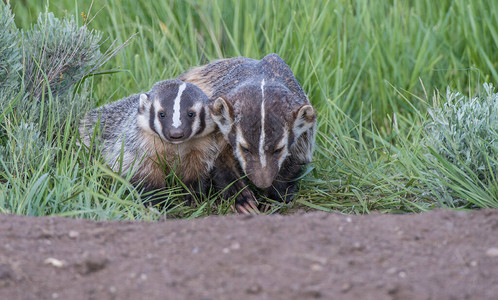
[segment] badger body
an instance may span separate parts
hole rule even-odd
[[[191,69],[179,77],[183,81],[197,84],[211,99],[210,108],[213,119],[223,134],[228,145],[223,150],[224,161],[217,161],[213,177],[222,186],[228,183],[231,178],[240,178],[237,168],[227,165],[227,152],[231,152],[238,162],[242,170],[256,187],[263,189],[268,198],[288,202],[296,191],[297,179],[302,173],[305,165],[311,162],[314,145],[316,114],[307,97],[288,66],[277,54],[269,54],[259,61],[243,57],[218,60],[206,65]],[[236,199],[242,207],[252,199],[248,196]]]
[[[167,80],[156,83],[149,92],[134,95],[90,111],[80,123],[80,136],[83,143],[90,148],[93,135],[98,137],[97,143],[105,160],[115,172],[123,172],[134,171],[131,181],[133,185],[142,187],[145,192],[166,188],[166,172],[174,171],[187,187],[197,192],[207,178],[219,153],[218,143],[222,139],[215,131],[216,126],[210,116],[207,105],[209,100],[205,94],[195,85],[177,80]],[[96,126],[100,127],[94,132]]]

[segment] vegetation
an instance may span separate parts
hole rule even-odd
[[[498,141],[498,94],[494,92],[493,86],[489,84],[484,84],[485,91],[481,96],[470,99],[458,93],[452,93],[448,91],[445,103],[439,108],[431,109],[429,121],[426,126],[426,143],[431,164],[427,176],[429,185],[440,201],[449,206],[454,206],[470,204],[479,207],[495,206],[498,184],[496,178],[498,163],[497,159]]]
[[[15,19],[0,3],[0,103],[2,107],[0,137],[0,211],[34,215],[54,214],[95,219],[158,219],[166,213],[142,206],[139,195],[127,181],[108,169],[96,153],[89,153],[78,146],[76,125],[80,117],[92,107],[113,101],[151,87],[154,82],[175,77],[190,67],[223,57],[244,56],[258,59],[271,52],[277,53],[288,63],[319,113],[317,143],[314,162],[303,179],[298,197],[289,205],[275,205],[271,211],[284,212],[305,208],[351,213],[420,211],[442,206],[459,208],[498,207],[498,187],[496,177],[497,96],[488,83],[498,83],[498,21],[496,1],[348,1],[344,0],[318,1],[162,1],[98,0],[83,5],[73,0],[51,0],[47,2],[22,0],[11,3]],[[168,217],[193,217],[230,212],[230,201],[219,201],[214,193],[191,208],[184,204],[180,189],[171,189],[169,195],[176,205],[167,213]],[[118,45],[126,44],[131,36],[128,46],[120,51]],[[172,186],[181,184],[171,175]]]

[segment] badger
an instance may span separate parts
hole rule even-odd
[[[217,124],[227,143],[222,149],[221,159],[216,161],[212,179],[222,187],[236,179],[240,180],[239,167],[251,182],[263,191],[268,198],[279,201],[289,202],[297,190],[297,181],[304,169],[305,165],[311,162],[315,139],[316,113],[309,100],[288,66],[277,54],[270,54],[259,60],[241,57],[218,60],[203,66],[194,68],[179,76],[181,80],[195,84],[204,91],[211,100],[210,109],[213,120]],[[235,199],[238,210],[244,211],[252,207],[253,195],[245,194]],[[238,160],[238,165],[227,165]],[[227,159],[230,153],[236,159]],[[236,192],[234,187],[232,194]]]
[[[177,80],[166,80],[154,84],[149,92],[136,94],[93,110],[88,113],[81,122],[79,130],[81,139],[86,146],[91,147],[92,136],[99,136],[99,140],[96,144],[100,147],[105,160],[114,171],[124,173],[130,170],[134,172],[130,182],[146,193],[155,190],[160,190],[166,187],[166,172],[174,171],[190,191],[194,193],[202,193],[204,187],[215,160],[220,151],[218,147],[219,141],[223,137],[215,132],[216,126],[211,117],[207,107],[209,99],[202,90],[193,84]],[[159,204],[159,197],[151,197],[150,201],[152,205]],[[101,135],[93,133],[96,127]],[[192,194],[188,194],[187,200],[192,200]]]

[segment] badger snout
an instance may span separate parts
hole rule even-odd
[[[183,138],[184,137],[184,133],[183,130],[179,129],[174,129],[176,130],[171,130],[169,133],[168,138],[172,140],[179,140]]]
[[[273,180],[272,180],[268,178],[264,178],[256,176],[249,176],[249,178],[258,188],[262,188],[262,189],[270,187],[272,184]]]
[[[168,128],[163,130],[163,135],[167,142],[174,144],[179,144],[184,142],[188,140],[189,138],[188,134],[184,129],[180,128]]]
[[[267,167],[265,168],[259,168],[248,174],[248,176],[252,183],[258,187],[263,189],[265,188],[269,188],[272,184],[277,174],[276,170],[272,170],[272,169]]]

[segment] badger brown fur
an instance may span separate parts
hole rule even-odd
[[[210,108],[213,119],[225,137],[229,147],[243,171],[255,186],[262,189],[268,198],[288,202],[296,191],[297,179],[303,172],[303,167],[311,161],[315,137],[316,114],[307,97],[288,66],[277,54],[269,54],[259,61],[243,57],[218,60],[206,65],[191,69],[179,77],[183,81],[194,83],[202,89],[211,99]],[[228,166],[222,160],[216,162],[213,178],[221,187],[238,176],[235,167]],[[246,207],[251,197],[245,196],[236,199],[239,206]]]
[[[224,140],[221,136],[215,132],[216,126],[211,118],[207,106],[209,99],[196,85],[178,80],[167,80],[156,83],[149,92],[133,95],[129,97],[90,111],[81,122],[80,129],[81,140],[85,145],[90,146],[95,127],[99,125],[100,139],[96,142],[100,147],[105,160],[111,167],[115,171],[124,173],[133,168],[134,174],[131,181],[134,185],[142,187],[144,192],[165,188],[166,172],[173,170],[188,188],[197,193],[201,192],[207,178],[219,153],[218,140]],[[159,201],[157,197],[153,197],[153,205]]]

